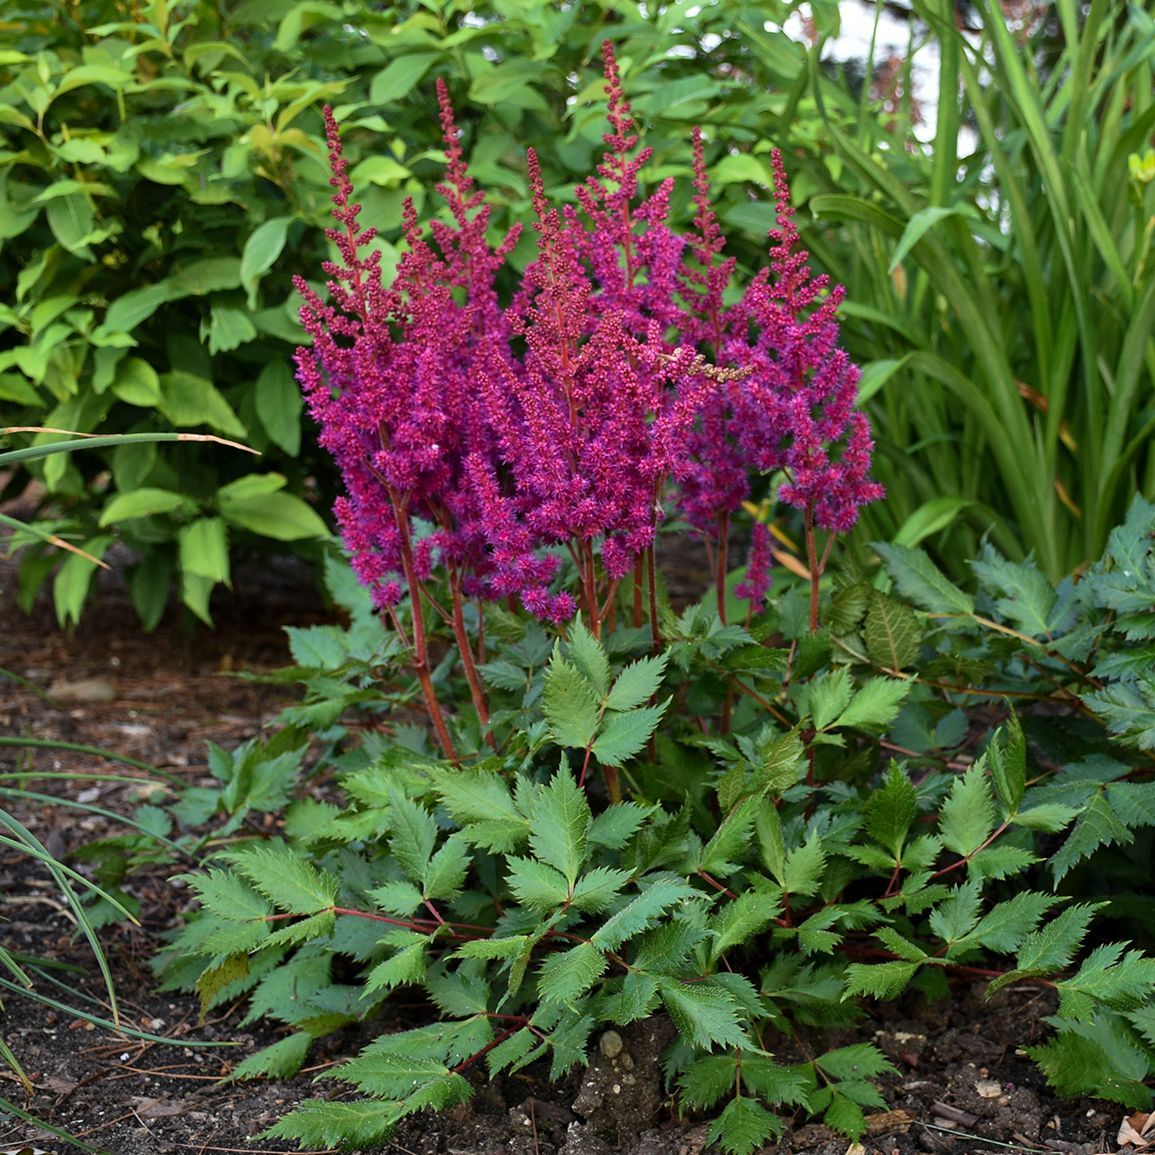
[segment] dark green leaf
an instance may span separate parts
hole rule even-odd
[[[668,699],[659,706],[635,708],[627,712],[608,714],[593,747],[594,754],[603,764],[619,767],[643,749],[672,699]]]
[[[560,871],[572,889],[586,856],[588,834],[592,819],[589,805],[583,792],[577,785],[568,768],[563,766],[541,794],[531,819],[530,844],[536,858]]]
[[[750,1155],[770,1138],[782,1135],[786,1127],[781,1119],[764,1108],[754,1098],[738,1097],[731,1100],[721,1114],[710,1126],[707,1137],[710,1143],[718,1143],[728,1155]]]
[[[863,634],[869,659],[886,670],[899,671],[913,664],[917,658],[921,647],[922,631],[915,613],[909,606],[876,592],[867,612]]]
[[[579,997],[585,994],[608,967],[607,957],[591,943],[581,943],[568,950],[550,955],[543,963],[538,973],[538,991],[543,1001],[560,1003],[572,1006]]]
[[[921,608],[936,614],[971,615],[974,611],[973,600],[945,577],[924,551],[885,543],[871,543],[876,552],[882,557],[887,571],[901,593]]]
[[[895,861],[901,860],[903,846],[912,823],[917,813],[917,793],[906,774],[896,761],[892,760],[882,787],[871,794],[867,801],[865,819],[867,833],[894,856]]]
[[[739,1022],[737,1005],[730,994],[702,983],[689,983],[659,976],[658,987],[662,1001],[682,1036],[696,1048],[709,1051],[719,1046],[755,1049]]]

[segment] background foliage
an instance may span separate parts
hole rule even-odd
[[[952,4],[923,0],[911,25],[910,51],[897,68],[827,69],[819,52],[782,32],[793,5],[592,3],[300,4],[83,1],[9,6],[0,68],[0,401],[10,422],[112,432],[206,427],[265,451],[263,481],[228,453],[202,452],[194,463],[148,448],[107,454],[99,464],[35,466],[50,495],[43,516],[97,556],[118,535],[139,553],[133,588],[145,624],[155,624],[174,574],[190,609],[205,618],[210,588],[229,577],[229,550],[242,540],[309,541],[321,526],[296,499],[315,478],[326,506],[332,479],[305,446],[289,355],[301,337],[289,277],[318,271],[328,204],[318,106],[336,105],[370,223],[380,226],[386,263],[394,260],[402,198],[424,198],[442,172],[432,79],[444,75],[463,119],[471,168],[494,202],[493,229],[528,216],[524,145],[549,139],[543,158],[549,192],[566,194],[588,171],[603,132],[598,44],[614,39],[635,111],[655,152],[650,178],[688,172],[690,125],[703,124],[716,197],[733,252],[749,270],[763,263],[770,147],[785,147],[795,195],[817,222],[803,232],[817,259],[848,287],[846,342],[866,369],[862,391],[876,425],[888,504],[867,514],[866,535],[926,545],[954,573],[987,531],[1015,558],[1032,550],[1052,579],[1097,556],[1133,491],[1155,491],[1152,455],[1155,291],[1150,252],[1155,205],[1152,76],[1155,28],[1143,7],[1093,3],[1085,19],[1065,0],[1013,30],[990,2],[969,10],[977,31],[958,28]],[[915,129],[936,115],[912,96],[911,60],[937,41],[943,65],[934,140],[919,144]],[[24,556],[26,599],[54,563],[35,547]],[[837,29],[836,4],[810,7],[816,38]],[[57,591],[61,618],[80,614],[85,583]]]

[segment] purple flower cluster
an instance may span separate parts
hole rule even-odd
[[[414,593],[439,565],[447,570],[456,596],[515,597],[537,617],[562,622],[580,608],[600,622],[616,586],[651,552],[670,485],[688,522],[711,535],[748,496],[752,473],[782,470],[781,498],[830,531],[851,528],[859,507],[882,493],[867,477],[872,446],[865,417],[854,409],[857,371],[837,344],[840,291],[810,276],[794,223],[781,158],[773,154],[778,227],[771,235],[770,263],[730,305],[724,301],[735,272],[709,201],[702,138],[695,134],[695,220],[689,235],[675,232],[668,220],[672,181],[641,198],[638,176],[650,153],[640,149],[612,50],[605,46],[609,117],[605,157],[571,204],[559,209],[547,201],[536,156],[528,156],[538,252],[509,303],[499,300],[497,277],[518,237],[515,229],[496,249],[487,242],[489,212],[468,173],[444,84],[438,88],[448,168],[440,189],[451,219],[432,223],[426,236],[408,203],[403,220],[407,247],[391,286],[384,284],[372,229],[361,229],[336,124],[326,113],[339,260],[327,265],[329,300],[299,281],[311,346],[298,351],[298,375],[324,444],[339,464],[347,489],[336,510],[357,571],[381,606],[392,607],[405,587]],[[769,569],[748,577],[752,597],[763,596]],[[574,580],[559,589],[559,569],[568,555]],[[415,518],[432,528],[418,535]]]
[[[687,304],[699,319],[698,340],[708,344],[718,366],[745,371],[713,394],[690,442],[691,470],[682,485],[682,505],[689,522],[709,535],[747,496],[750,475],[783,470],[788,479],[777,494],[784,503],[811,512],[816,526],[843,533],[854,526],[860,506],[883,496],[882,487],[868,479],[873,444],[866,415],[855,409],[859,372],[838,344],[837,311],[844,294],[841,286],[830,287],[826,276],[811,277],[807,252],[800,247],[780,152],[772,154],[778,228],[771,232],[770,265],[757,273],[737,302],[725,309],[722,295],[733,274],[732,261],[715,261],[723,244],[708,199],[701,136],[695,135],[696,234],[693,247],[699,266],[687,279]]]

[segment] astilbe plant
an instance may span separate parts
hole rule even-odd
[[[327,265],[329,300],[298,281],[311,347],[298,351],[298,374],[324,447],[334,455],[346,484],[336,512],[355,569],[405,641],[442,749],[457,757],[430,675],[427,612],[443,617],[454,633],[483,730],[489,715],[462,606],[467,599],[516,599],[539,619],[561,625],[580,610],[596,637],[614,610],[620,581],[632,575],[634,623],[648,616],[656,650],[659,644],[654,549],[671,480],[681,512],[712,544],[722,613],[729,519],[749,495],[754,474],[782,471],[781,499],[803,511],[812,586],[812,621],[828,550],[816,546],[816,530],[843,532],[882,490],[867,478],[872,445],[865,417],[854,410],[857,372],[837,345],[839,291],[810,276],[793,219],[781,157],[773,154],[778,226],[771,234],[770,262],[728,306],[722,300],[736,273],[709,203],[701,137],[695,135],[695,227],[687,236],[669,224],[670,180],[643,199],[638,176],[650,153],[641,149],[610,44],[605,46],[609,128],[603,161],[577,193],[577,206],[550,207],[534,153],[528,158],[538,252],[510,301],[501,303],[496,284],[517,238],[516,229],[494,249],[487,238],[488,212],[468,173],[445,85],[438,88],[448,167],[440,189],[451,215],[423,232],[408,201],[403,224],[407,248],[391,285],[385,285],[372,229],[361,229],[335,117],[326,112],[336,226],[328,231],[340,259]],[[431,579],[439,567],[448,577],[451,605],[433,597]],[[409,596],[409,631],[395,609],[404,592]]]

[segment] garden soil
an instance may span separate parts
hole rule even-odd
[[[0,1037],[12,1048],[32,1085],[28,1096],[16,1075],[0,1063],[0,1097],[106,1155],[206,1155],[210,1152],[293,1152],[296,1147],[259,1136],[303,1097],[339,1094],[340,1083],[312,1081],[392,1023],[387,1019],[322,1042],[304,1073],[288,1082],[232,1084],[221,1081],[241,1059],[281,1036],[268,1025],[242,1027],[243,1006],[224,1007],[200,1023],[196,998],[156,992],[148,960],[161,935],[179,923],[189,902],[189,889],[172,876],[187,866],[143,869],[129,888],[141,905],[141,927],[107,926],[100,934],[116,977],[122,1023],[164,1041],[141,1041],[65,1009],[83,1003],[95,1019],[113,1017],[100,976],[48,874],[26,855],[0,845],[0,941],[12,952],[50,961],[63,986],[37,983],[37,992],[60,1001],[60,1007],[5,993],[0,1011]],[[0,733],[104,747],[151,763],[189,783],[207,784],[206,741],[230,747],[260,732],[291,698],[291,691],[236,676],[271,671],[289,660],[281,626],[325,620],[326,611],[306,571],[289,559],[239,572],[232,596],[215,607],[217,630],[188,630],[175,614],[150,638],[140,635],[117,574],[108,577],[100,600],[72,635],[58,631],[46,604],[26,618],[13,606],[11,564],[0,567],[0,667],[23,681],[0,676]],[[1107,1103],[1056,1100],[1020,1050],[1044,1037],[1051,1003],[1036,987],[1011,988],[989,1003],[980,987],[964,982],[944,1001],[871,1010],[853,1035],[783,1039],[776,1053],[783,1062],[856,1040],[873,1041],[889,1054],[899,1072],[881,1083],[887,1106],[869,1116],[870,1131],[857,1146],[818,1125],[800,1122],[770,1151],[788,1155],[967,1155],[980,1152],[1116,1152],[1124,1109]],[[474,1100],[447,1113],[408,1120],[382,1150],[400,1155],[697,1155],[708,1146],[707,1124],[677,1116],[661,1074],[661,1053],[672,1035],[669,1023],[659,1018],[595,1038],[589,1066],[555,1087],[535,1068],[491,1082],[476,1070]],[[116,813],[139,802],[142,787],[36,776],[109,772],[112,764],[77,751],[0,748],[0,769],[26,771],[25,790],[69,796]],[[8,799],[1,803],[67,863],[87,842],[119,832],[109,819],[44,801]],[[79,1149],[34,1123],[0,1112],[0,1153],[55,1154]],[[425,1009],[401,999],[390,1009],[395,1025],[412,1025]],[[1141,1132],[1145,1116],[1130,1120]]]

